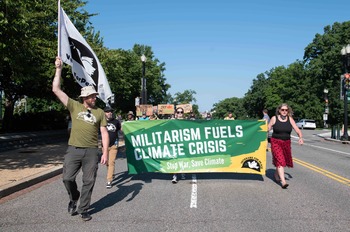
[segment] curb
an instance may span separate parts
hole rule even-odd
[[[344,144],[350,144],[350,141],[345,141],[331,138],[321,135],[323,134],[318,134],[317,136],[324,139],[328,141],[336,142]]]
[[[60,165],[50,169],[34,175],[12,183],[2,186],[0,190],[0,199],[4,197],[24,189],[41,182],[51,178],[58,175],[62,174],[63,166],[64,165]]]

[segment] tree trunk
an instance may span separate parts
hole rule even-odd
[[[14,127],[13,126],[13,117],[14,105],[13,100],[10,100],[6,99],[5,104],[5,108],[3,121],[2,126],[2,132],[10,132],[12,131]]]

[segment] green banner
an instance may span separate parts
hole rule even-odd
[[[136,174],[146,172],[177,173],[223,172],[228,172],[251,173],[265,175],[266,165],[267,127],[265,120],[149,120],[147,121],[128,121],[123,124],[123,129],[125,136],[125,140],[128,168],[130,174]]]

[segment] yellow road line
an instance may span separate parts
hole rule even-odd
[[[348,186],[350,186],[350,179],[348,179],[333,173],[316,166],[301,160],[294,158],[293,159],[294,162],[303,166],[319,173],[330,178]]]

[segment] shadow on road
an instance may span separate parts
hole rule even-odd
[[[274,182],[276,183],[274,176],[275,170],[276,169],[267,169],[266,172],[266,177],[270,179]],[[287,181],[293,178],[291,174],[287,172],[286,171],[286,167],[285,169],[285,178]],[[278,182],[277,184],[279,184]]]
[[[128,172],[122,172],[118,174],[117,173],[113,181],[113,185],[116,190],[115,191],[110,193],[96,202],[91,205],[90,207],[92,210],[88,213],[92,214],[97,213],[100,211],[113,206],[115,204],[119,202],[125,198],[130,194],[132,193],[131,197],[126,201],[130,201],[134,199],[140,192],[142,188],[143,184],[141,183],[137,183],[130,185],[124,185],[130,181],[126,181],[131,177],[126,173]]]

